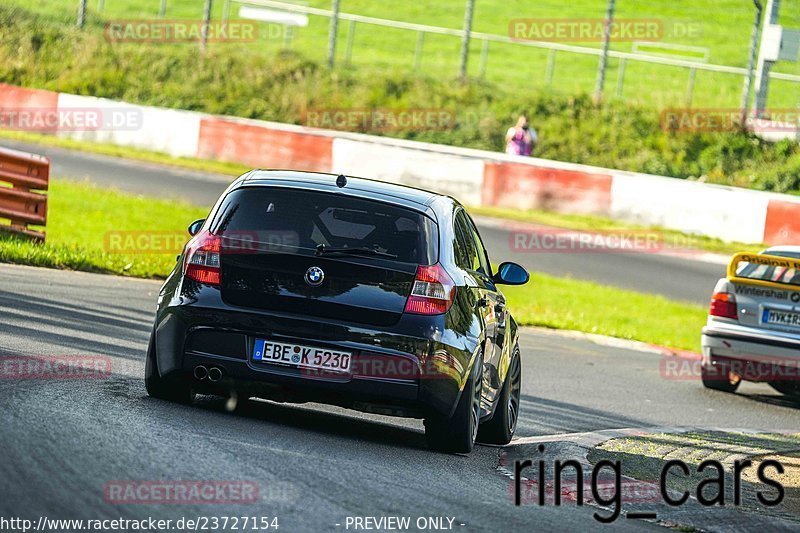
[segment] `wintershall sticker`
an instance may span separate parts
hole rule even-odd
[[[764,288],[745,285],[734,285],[734,290],[736,294],[746,295],[767,298],[771,298],[779,300],[786,300],[790,298],[789,291],[776,290],[769,288]],[[796,299],[800,294],[796,292],[792,292],[792,301],[800,301]]]
[[[259,501],[259,485],[252,481],[210,480],[114,480],[104,484],[104,498],[107,503],[116,504],[251,504]]]
[[[112,366],[110,357],[105,356],[14,356],[0,358],[0,379],[95,379],[106,378],[110,376]]]

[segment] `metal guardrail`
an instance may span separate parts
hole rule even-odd
[[[12,233],[26,236],[38,241],[45,241],[45,232],[31,229],[28,226],[46,226],[47,198],[45,192],[49,186],[50,161],[46,157],[15,150],[0,148],[0,219],[7,219],[11,224],[0,224],[0,232]]]

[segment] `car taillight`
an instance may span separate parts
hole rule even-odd
[[[432,266],[419,266],[416,275],[413,287],[405,308],[406,313],[426,315],[446,314],[454,301],[456,288],[454,282],[441,265],[437,264]]]
[[[204,284],[219,286],[221,282],[220,261],[220,247],[221,239],[207,232],[201,232],[189,243],[186,254],[185,275],[189,278]]]
[[[715,293],[712,297],[709,311],[710,315],[720,317],[734,319],[738,319],[738,314],[735,295],[728,293]]]

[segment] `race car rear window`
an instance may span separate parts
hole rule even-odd
[[[267,187],[254,187],[235,190],[226,196],[212,223],[211,231],[216,235],[233,239],[240,238],[268,244],[270,251],[289,253],[309,253],[322,245],[330,249],[353,248],[364,247],[395,256],[399,262],[429,265],[437,261],[438,233],[436,223],[424,214],[399,206],[351,196],[313,191]]]
[[[800,286],[800,269],[793,268],[789,266],[757,264],[746,262],[740,262],[737,268],[736,275],[741,278],[753,279]],[[769,252],[769,255],[797,259],[797,254],[782,252]]]

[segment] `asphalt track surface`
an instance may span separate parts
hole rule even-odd
[[[343,531],[348,516],[454,517],[455,531],[582,531],[600,529],[591,507],[513,506],[508,480],[497,472],[501,448],[480,446],[468,457],[434,453],[426,449],[420,421],[373,416],[322,406],[295,406],[256,401],[242,402],[234,412],[227,411],[224,399],[204,397],[187,407],[147,398],[142,381],[146,346],[154,312],[159,283],[99,275],[0,265],[0,356],[95,355],[110,358],[111,374],[97,379],[0,379],[0,517],[101,519],[154,517],[165,519],[205,516],[277,516],[283,531]],[[736,396],[704,390],[698,381],[666,379],[661,372],[660,356],[529,330],[522,332],[523,376],[519,437],[620,428],[674,425],[764,429],[800,428],[800,404],[789,402],[764,385],[744,384]],[[116,480],[250,480],[259,486],[259,502],[250,504],[114,504],[104,499],[104,486]],[[621,518],[613,526],[614,530],[652,530],[660,525]]]
[[[479,222],[481,233],[493,261],[514,260],[530,270],[561,276],[569,276],[642,292],[663,295],[673,299],[706,305],[717,280],[725,274],[724,265],[653,253],[556,252],[516,252],[512,246],[518,226],[503,227]],[[139,194],[184,199],[201,206],[211,206],[233,177],[210,174],[189,170],[0,139],[0,145],[45,155],[51,158],[52,174],[56,179],[63,177],[88,180],[99,185],[112,187]],[[528,236],[528,243],[533,237],[554,236],[551,230],[524,228],[521,232]]]
[[[0,451],[0,516],[101,519],[149,517],[171,519],[237,515],[278,517],[282,531],[343,531],[348,517],[383,516],[452,517],[455,531],[581,531],[600,527],[590,507],[513,506],[508,480],[497,471],[501,448],[480,446],[468,457],[431,453],[425,446],[421,421],[367,415],[319,405],[292,406],[258,401],[242,402],[230,413],[224,399],[204,397],[188,408],[152,399],[145,394],[142,378],[145,352],[159,286],[157,282],[0,265],[0,356],[96,355],[110,358],[112,374],[99,379],[0,379]],[[800,405],[786,400],[764,385],[744,384],[737,395],[708,392],[695,379],[677,380],[663,376],[660,356],[526,329],[521,336],[523,359],[522,411],[517,437],[524,437],[631,427],[676,426],[723,427],[774,430],[800,428]],[[480,228],[494,261],[514,259],[533,270],[591,280],[704,304],[722,266],[655,255],[510,253],[508,231],[491,223]],[[54,178],[71,177],[142,194],[186,199],[199,205],[210,205],[232,178],[32,145],[4,141],[0,144],[51,156]],[[104,486],[117,480],[250,480],[260,487],[257,504],[115,504],[104,499]],[[657,529],[653,523],[620,519],[612,527],[624,530]]]

